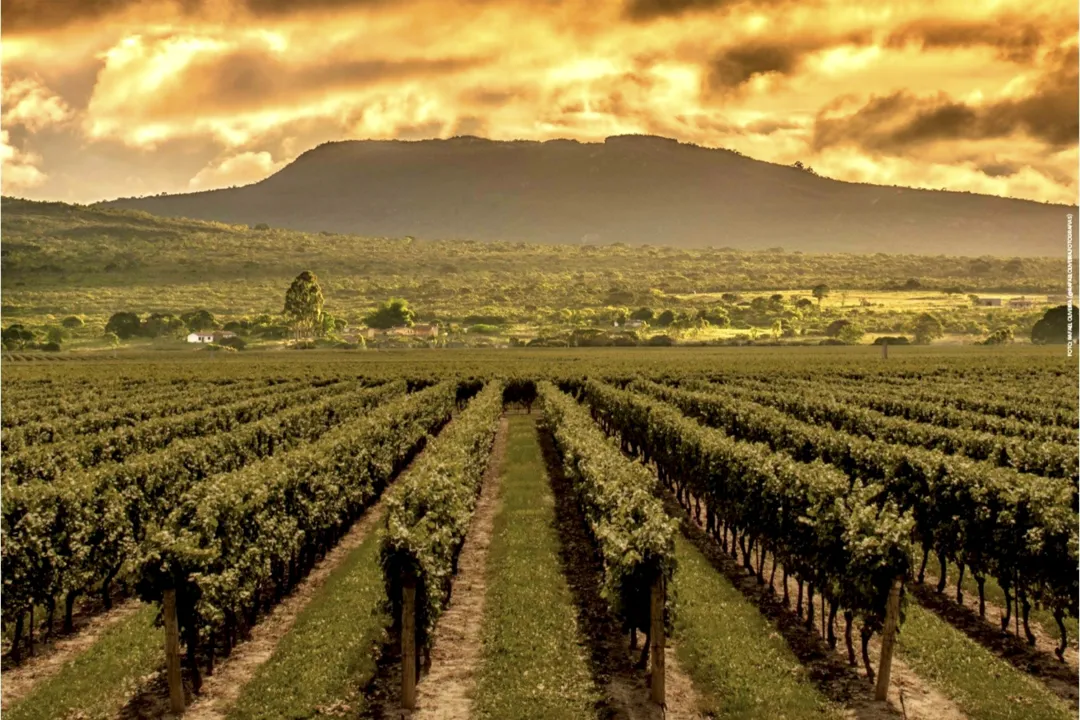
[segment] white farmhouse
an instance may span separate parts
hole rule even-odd
[[[195,331],[186,336],[186,340],[190,343],[210,343],[217,342],[224,339],[236,337],[236,333],[229,331]]]

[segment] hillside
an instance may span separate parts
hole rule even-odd
[[[777,318],[800,318],[807,328],[820,330],[839,317],[858,318],[869,332],[898,332],[925,310],[948,314],[954,332],[977,336],[1001,322],[1027,327],[1041,316],[1042,306],[1020,313],[1005,309],[993,315],[971,305],[966,293],[1045,296],[1064,291],[1060,260],[1053,258],[982,258],[889,254],[861,255],[617,245],[566,245],[368,237],[325,232],[313,233],[156,216],[141,212],[3,198],[0,214],[3,266],[3,321],[46,328],[71,313],[83,316],[98,334],[111,313],[119,311],[180,313],[202,307],[223,318],[241,318],[280,313],[285,288],[301,269],[315,270],[323,286],[329,312],[356,324],[379,303],[393,297],[407,298],[423,321],[532,327],[611,326],[612,318],[638,307],[692,314],[722,306],[731,319],[730,332],[771,327]],[[817,283],[827,283],[833,294],[820,306],[798,310],[792,306]],[[784,302],[755,310],[749,301],[782,292]],[[743,293],[739,301],[723,300],[726,293]]]
[[[520,241],[544,243],[616,243],[752,249],[775,247],[812,252],[948,254],[970,256],[1059,256],[1062,250],[1065,206],[972,194],[878,186],[830,180],[799,169],[758,161],[727,150],[709,149],[651,136],[618,136],[597,144],[563,140],[498,142],[469,137],[421,141],[348,141],[320,145],[264,181],[243,187],[179,195],[118,199],[102,206],[143,210],[160,215],[376,236]]]

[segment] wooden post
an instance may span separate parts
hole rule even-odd
[[[402,643],[401,649],[402,657],[402,706],[409,710],[414,710],[416,705],[417,654],[415,645],[416,635],[416,610],[415,606],[416,584],[415,578],[410,575],[404,579],[403,586],[402,623],[401,621]]]
[[[896,578],[890,590],[886,608],[886,614],[882,636],[881,651],[875,696],[876,700],[883,701],[887,698],[896,634],[899,618],[900,594],[903,578]]]
[[[883,359],[888,359],[888,344],[887,340],[882,342],[882,355]]]
[[[170,711],[178,715],[183,713],[185,708],[185,701],[181,675],[181,666],[179,642],[179,628],[177,616],[176,595],[175,589],[164,590],[163,607],[163,615],[165,631],[165,649],[167,676],[170,700]]]
[[[664,620],[665,598],[665,587],[664,578],[661,573],[654,582],[651,589],[650,608],[650,654],[652,659],[651,666],[651,700],[661,706],[665,705],[665,624]]]

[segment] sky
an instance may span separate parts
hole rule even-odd
[[[768,162],[808,164],[821,175],[851,181],[968,191],[1051,202],[1077,202],[1078,112],[1077,6],[1074,0],[878,0],[291,0],[0,0],[0,149],[2,194],[74,202],[218,188],[257,182],[321,142],[348,139],[417,139],[473,135],[503,140],[569,138],[592,142],[624,132],[656,134],[704,146],[729,148]]]

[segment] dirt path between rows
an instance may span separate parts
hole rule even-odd
[[[213,675],[205,677],[200,693],[184,714],[185,720],[218,720],[224,717],[261,665],[271,657],[281,640],[292,627],[303,610],[325,583],[331,574],[367,537],[383,517],[385,499],[392,486],[388,486],[379,498],[297,586],[294,590],[253,627],[250,638],[235,647],[229,657],[221,659],[215,667]]]
[[[133,615],[143,606],[137,599],[128,599],[108,611],[75,615],[75,632],[35,646],[36,655],[25,658],[21,664],[4,670],[0,678],[2,693],[0,700],[0,710],[6,710],[9,706],[27,695],[40,683],[56,675],[66,664],[91,647],[105,631]]]
[[[417,720],[468,720],[471,715],[472,699],[482,648],[481,628],[485,605],[487,559],[499,502],[501,475],[507,450],[509,421],[505,414],[500,421],[477,505],[459,557],[457,574],[453,583],[450,603],[438,622],[432,644],[430,670],[417,686],[417,710],[410,715]]]
[[[1024,637],[1000,629],[999,619],[1005,615],[1005,608],[989,601],[986,602],[986,619],[978,615],[978,593],[963,593],[963,604],[955,602],[955,587],[940,594],[936,592],[937,578],[927,576],[923,585],[912,585],[910,591],[923,606],[931,610],[972,639],[1015,667],[1044,683],[1050,691],[1074,706],[1080,701],[1080,687],[1077,683],[1078,668],[1076,647],[1071,643],[1066,646],[1064,662],[1057,659],[1053,652],[1059,641],[1047,633],[1041,624],[1033,620],[1029,624],[1037,644],[1033,647],[1028,645]],[[1011,621],[1010,630],[1015,627]]]
[[[779,564],[770,592],[771,561],[765,564],[765,583],[761,584],[743,568],[741,554],[737,560],[723,550],[717,541],[707,536],[702,523],[681,507],[670,493],[664,493],[670,512],[681,519],[686,535],[717,569],[746,597],[757,605],[764,615],[774,623],[798,659],[807,667],[811,681],[829,699],[843,707],[845,716],[860,720],[882,720],[898,718],[909,720],[966,720],[966,716],[954,702],[919,676],[894,652],[888,700],[884,703],[873,700],[873,688],[862,666],[853,667],[847,664],[847,652],[843,639],[843,621],[838,618],[834,631],[839,639],[835,649],[830,648],[824,638],[828,624],[822,621],[819,597],[815,596],[815,621],[813,629],[808,629],[803,618],[794,612],[798,588],[795,578],[789,577],[787,583],[791,606],[785,606],[780,600],[784,590],[782,568]],[[869,644],[872,666],[878,668],[881,637],[876,634]],[[860,656],[858,627],[853,629],[856,657]],[[759,557],[757,549],[750,555],[756,568]]]
[[[560,542],[560,554],[564,573],[576,606],[578,622],[590,652],[590,669],[595,685],[604,695],[599,715],[607,720],[701,720],[699,696],[690,679],[678,662],[673,644],[669,644],[665,653],[665,686],[666,707],[651,703],[648,673],[633,667],[640,651],[630,652],[628,635],[624,634],[599,593],[602,582],[602,564],[574,494],[572,483],[564,474],[550,434],[540,428],[539,439],[555,499],[556,529]]]

